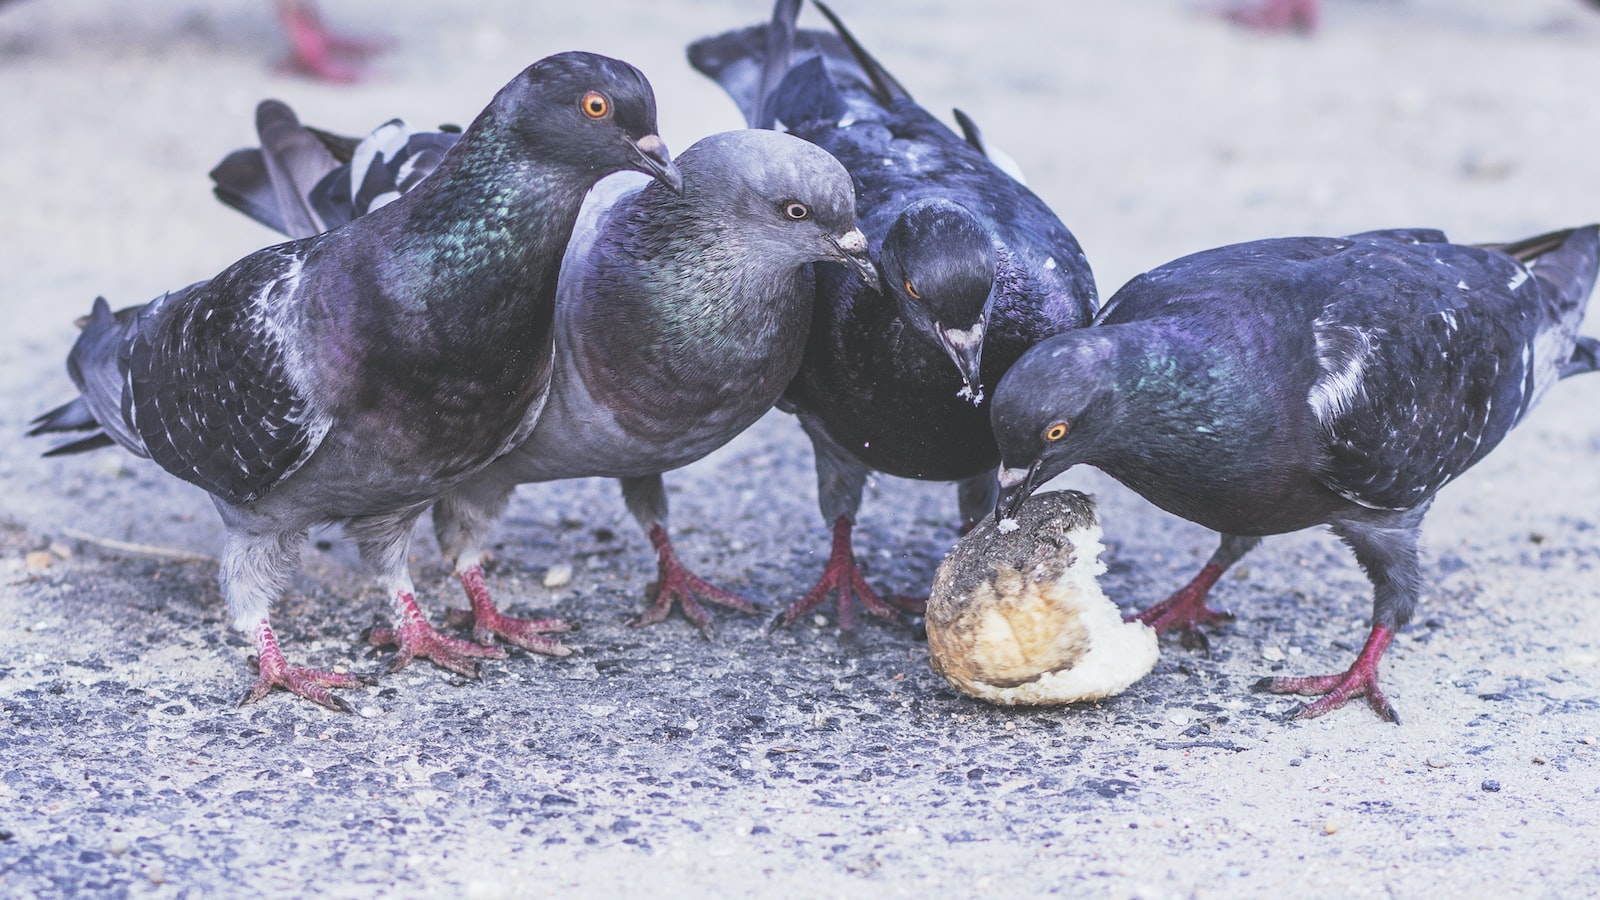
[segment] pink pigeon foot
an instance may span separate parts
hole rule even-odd
[[[373,629],[368,640],[376,646],[398,645],[399,651],[386,667],[387,672],[396,672],[418,657],[428,659],[444,669],[470,677],[477,676],[477,659],[499,659],[507,657],[506,650],[497,646],[486,647],[480,644],[448,637],[442,634],[426,621],[410,593],[400,593],[396,601],[401,613],[401,624],[395,629],[382,628]]]
[[[1393,639],[1394,629],[1380,625],[1374,625],[1363,648],[1350,668],[1342,673],[1322,676],[1263,678],[1252,687],[1259,691],[1322,697],[1318,700],[1301,706],[1288,715],[1291,720],[1315,718],[1340,707],[1358,697],[1363,697],[1377,715],[1387,721],[1398,724],[1399,717],[1378,686],[1377,671],[1379,661]]]
[[[834,524],[831,556],[819,581],[806,595],[785,609],[777,621],[778,625],[787,626],[802,615],[817,608],[831,592],[837,591],[839,627],[840,631],[849,632],[855,628],[857,599],[869,614],[883,618],[895,618],[895,610],[867,584],[854,557],[851,542],[852,524],[848,517],[840,516]]]
[[[312,0],[278,0],[277,5],[279,17],[291,46],[291,54],[284,67],[329,82],[350,83],[360,80],[362,71],[357,62],[385,50],[386,42],[348,38],[331,33],[323,23],[320,14]]]
[[[707,637],[711,637],[715,631],[710,613],[701,604],[701,600],[748,613],[758,612],[759,608],[749,600],[711,584],[693,573],[677,556],[664,527],[654,523],[649,532],[649,537],[658,554],[658,579],[646,590],[652,605],[631,624],[637,627],[659,623],[669,615],[675,602],[680,606],[686,618]]]
[[[351,713],[352,709],[345,700],[329,692],[328,688],[354,688],[368,684],[369,680],[352,674],[323,671],[289,665],[282,653],[275,636],[267,620],[263,619],[257,627],[255,635],[256,654],[249,659],[258,679],[239,701],[240,706],[256,702],[275,689],[282,689],[338,712]]]
[[[573,626],[562,619],[520,619],[503,614],[499,611],[486,586],[481,566],[474,565],[460,573],[460,579],[471,604],[471,610],[452,609],[447,612],[447,624],[456,627],[471,627],[472,639],[482,645],[493,645],[496,637],[535,653],[561,657],[570,655],[572,651],[557,641],[544,637],[545,633],[571,631]]]

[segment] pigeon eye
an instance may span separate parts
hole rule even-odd
[[[580,108],[586,116],[595,119],[600,119],[605,117],[609,114],[611,107],[609,100],[604,94],[591,91],[583,96],[580,101]]]
[[[1055,442],[1060,440],[1066,436],[1069,430],[1068,423],[1061,421],[1053,424],[1046,429],[1043,436],[1046,442]]]
[[[922,299],[920,294],[915,290],[910,279],[906,279],[903,284],[906,293],[911,297],[918,300]]]
[[[809,216],[809,209],[805,204],[798,201],[788,201],[783,208],[783,212],[790,220],[799,221],[806,220]]]

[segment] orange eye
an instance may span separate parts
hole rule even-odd
[[[1058,441],[1065,437],[1069,430],[1069,425],[1065,422],[1056,422],[1047,429],[1044,434],[1044,439],[1048,442],[1053,442]]]
[[[910,280],[906,279],[903,284],[904,288],[908,295],[915,299],[922,299],[919,293],[914,288]]]
[[[580,99],[580,108],[584,114],[593,119],[600,119],[608,115],[611,109],[609,100],[604,94],[597,92],[589,92]]]

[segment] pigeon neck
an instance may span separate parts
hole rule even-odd
[[[412,247],[436,281],[460,287],[449,300],[452,307],[478,315],[502,306],[507,313],[531,306],[552,307],[561,254],[569,239],[583,198],[594,177],[515,153],[513,144],[498,138],[492,125],[479,124],[469,131],[432,176],[424,180],[409,197],[412,220],[427,227],[412,230],[427,236]],[[447,298],[435,297],[419,298],[431,305]],[[530,273],[540,273],[537,283],[529,283]]]
[[[1092,463],[1127,484],[1138,486],[1178,479],[1199,460],[1213,460],[1228,450],[1221,443],[1225,435],[1238,435],[1243,424],[1228,413],[1228,404],[1220,401],[1228,394],[1249,390],[1242,385],[1229,388],[1230,377],[1202,341],[1153,321],[1144,321],[1093,328],[1115,339],[1117,349],[1113,357],[1110,375],[1117,413],[1113,425],[1103,430],[1109,438]]]

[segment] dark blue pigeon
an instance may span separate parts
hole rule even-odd
[[[703,632],[712,628],[701,599],[752,612],[754,605],[697,577],[680,562],[667,535],[667,501],[660,473],[694,462],[734,437],[771,408],[798,368],[815,297],[811,262],[843,262],[868,279],[876,277],[855,219],[851,178],[823,149],[772,131],[744,130],[707,137],[678,157],[685,184],[682,197],[638,177],[617,176],[601,183],[583,208],[562,268],[554,330],[556,359],[550,402],[525,441],[438,502],[432,515],[444,555],[454,563],[472,602],[474,635],[487,642],[496,635],[534,650],[552,643],[536,633],[550,623],[527,623],[505,617],[491,603],[480,565],[486,536],[519,483],[591,476],[619,477],[625,501],[658,552],[658,574],[652,604],[639,623],[662,621],[675,601]],[[358,144],[300,127],[285,106],[269,100],[258,115],[262,148],[237,151],[212,173],[220,197],[274,228],[298,220],[302,228],[358,216],[420,184],[451,135],[412,132],[395,120]],[[320,161],[296,167],[300,156]]]
[[[1373,232],[1346,238],[1291,238],[1234,245],[1185,257],[1133,279],[1110,300],[1094,327],[1061,335],[1030,350],[1000,382],[991,412],[1003,459],[998,515],[1010,515],[1035,487],[1080,462],[1098,467],[1167,511],[1221,532],[1221,546],[1190,584],[1137,617],[1163,631],[1192,629],[1220,617],[1204,604],[1210,586],[1263,536],[1327,524],[1352,550],[1374,585],[1374,621],[1364,648],[1347,672],[1321,677],[1264,679],[1259,690],[1322,696],[1295,714],[1315,717],[1360,696],[1384,719],[1398,721],[1377,683],[1377,665],[1394,635],[1413,614],[1422,582],[1417,550],[1418,528],[1436,492],[1492,450],[1555,381],[1597,368],[1599,344],[1576,334],[1596,278],[1600,228],[1588,226],[1501,245],[1463,246],[1429,230]]]
[[[818,306],[800,372],[784,397],[814,444],[821,512],[834,531],[831,558],[817,586],[782,614],[786,624],[838,591],[840,629],[854,628],[856,597],[872,613],[888,617],[893,612],[864,581],[851,548],[851,533],[867,477],[873,470],[908,478],[957,482],[962,520],[968,528],[991,509],[998,451],[989,428],[984,393],[1028,347],[1056,333],[1087,324],[1098,305],[1090,268],[1075,238],[1043,202],[990,158],[970,117],[960,116],[967,138],[958,135],[919,106],[819,2],[834,31],[796,30],[799,0],[779,0],[771,23],[703,39],[689,47],[690,62],[729,91],[753,126],[783,128],[830,151],[854,177],[862,225],[878,263],[882,290],[847,270],[818,270]]]
[[[498,93],[423,187],[345,227],[253,253],[216,276],[116,314],[99,299],[67,362],[81,396],[37,420],[34,432],[94,430],[57,453],[116,443],[211,493],[228,531],[219,574],[235,626],[253,630],[259,676],[245,703],[280,687],[338,710],[349,708],[327,688],[354,686],[354,677],[288,665],[268,621],[268,608],[293,576],[309,528],[328,522],[343,522],[396,608],[400,649],[391,670],[419,654],[455,671],[472,672],[475,658],[502,651],[444,637],[425,621],[415,601],[406,559],[414,522],[434,501],[525,438],[549,393],[557,271],[584,196],[601,176],[627,168],[646,172],[676,188],[680,178],[655,130],[655,104],[649,82],[629,64],[593,54],[565,52],[532,65]]]

